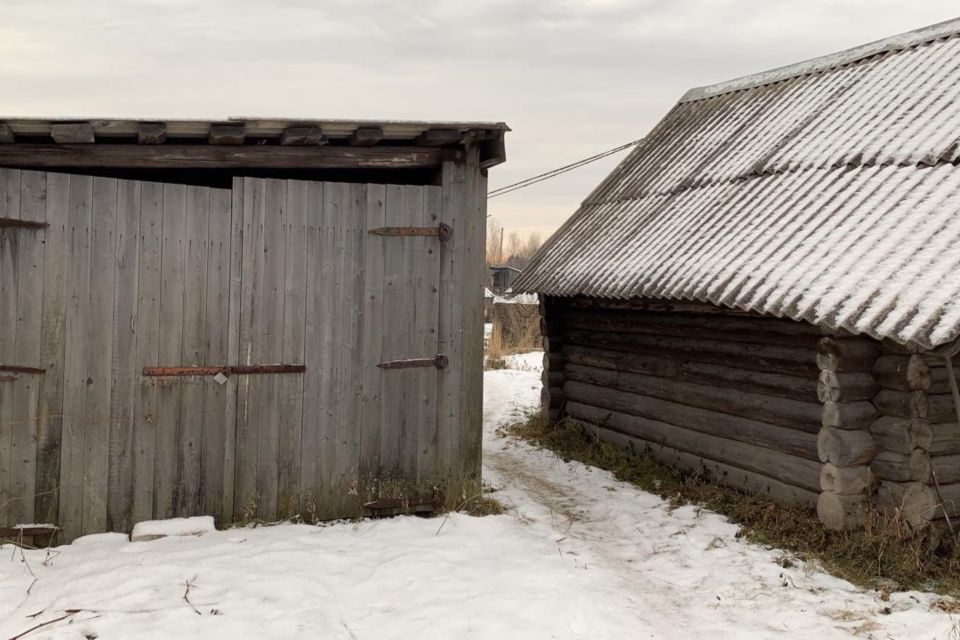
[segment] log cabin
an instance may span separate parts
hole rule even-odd
[[[960,19],[801,63],[689,91],[590,195],[535,256],[513,289],[540,294],[544,341],[543,410],[552,421],[564,415],[593,426],[604,439],[649,452],[655,458],[728,485],[788,503],[815,505],[823,524],[832,529],[856,528],[872,513],[893,513],[917,528],[960,515],[960,396],[955,375],[960,335]]]
[[[0,530],[29,522],[56,526],[61,542],[103,531],[127,532],[141,520],[209,514],[222,523],[300,517],[308,521],[443,508],[479,491],[480,467],[486,171],[504,160],[504,123],[254,119],[154,120],[0,118]]]

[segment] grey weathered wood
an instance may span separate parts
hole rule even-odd
[[[350,144],[356,146],[368,146],[377,144],[383,137],[383,129],[379,127],[358,127],[351,135],[350,140]]]
[[[137,281],[136,370],[160,362],[161,304],[161,269],[163,249],[163,184],[145,182],[141,186],[139,241],[139,260]],[[156,469],[158,402],[158,388],[162,383],[156,379],[142,377],[138,379],[133,416],[133,495],[132,522],[154,518],[154,482]]]
[[[483,403],[483,291],[486,280],[486,265],[485,267],[487,182],[485,173],[480,170],[479,150],[473,146],[466,151],[465,165],[466,169],[465,196],[462,212],[461,226],[465,227],[463,257],[464,263],[460,299],[448,301],[463,308],[461,331],[463,336],[462,373],[460,391],[463,396],[463,412],[458,426],[460,441],[460,482],[459,493],[467,498],[481,492],[481,462]]]
[[[928,453],[918,448],[908,454],[903,454],[887,451],[882,451],[875,456],[871,463],[871,469],[876,477],[882,480],[905,482],[909,481],[928,482],[930,478],[931,468],[931,459]]]
[[[167,134],[167,125],[163,122],[142,122],[138,124],[138,144],[164,144]]]
[[[688,406],[684,404],[661,400],[574,381],[567,381],[563,388],[564,399],[618,412],[664,422],[718,437],[725,437],[742,442],[776,450],[812,460],[818,460],[815,434],[795,429],[787,428],[736,416]]]
[[[23,375],[13,386],[18,389],[14,395],[13,423],[10,427],[10,494],[17,500],[10,505],[18,523],[34,523],[36,484],[38,404],[42,377],[35,375]],[[18,264],[16,268],[16,326],[12,328],[16,339],[11,362],[36,366],[41,363],[41,322],[44,263],[45,229],[40,229],[29,233],[19,233],[17,240]],[[25,171],[20,174],[20,202],[19,219],[28,222],[46,222],[46,174]]]
[[[935,517],[939,501],[933,489],[928,485],[917,482],[907,482],[901,483],[884,481],[879,484],[876,500],[877,506],[891,516],[896,514],[911,528],[916,530],[925,526]],[[945,505],[947,500],[948,491],[944,498]]]
[[[0,122],[0,144],[11,144],[15,142],[15,136],[9,126],[9,125]]]
[[[63,537],[69,541],[82,533],[83,502],[85,407],[87,368],[90,348],[87,339],[89,330],[90,280],[90,235],[94,178],[83,176],[71,176],[69,186],[69,224],[68,275],[66,313],[64,367],[63,428],[61,459],[59,515],[56,524],[61,528]]]
[[[51,126],[50,134],[54,141],[59,144],[91,144],[95,142],[95,135],[92,126],[88,123],[56,123]]]
[[[84,398],[83,439],[83,503],[82,532],[86,534],[103,532],[106,528],[111,402],[111,386],[116,238],[118,180],[106,178],[94,178],[91,226],[90,230],[89,299],[87,332],[83,339],[87,347]]]
[[[411,242],[410,238],[393,238],[384,245],[383,308],[386,317],[397,321],[384,321],[380,355],[384,361],[403,359],[409,357],[408,329],[411,325],[404,278],[404,252],[406,243]],[[410,382],[410,374],[406,371],[391,371],[382,377],[381,407],[380,474],[396,478],[402,475],[402,454],[410,416],[406,411],[405,392]],[[409,224],[406,217],[405,200],[407,194],[404,187],[388,185],[386,191],[385,215],[387,226],[403,226]]]
[[[328,227],[324,218],[324,184],[312,182],[307,187],[306,271],[304,362],[306,367],[303,384],[304,392],[301,444],[300,494],[302,515],[305,519],[312,520],[318,516],[317,503],[322,497],[320,492],[321,480],[320,460],[322,443],[321,427],[321,385],[326,376],[323,368],[325,364],[324,339],[330,323],[327,318],[330,308],[326,287],[325,267]]]
[[[817,397],[820,402],[853,402],[871,399],[878,391],[879,387],[871,374],[856,372],[838,372],[825,370],[820,372],[817,383]]]
[[[252,300],[253,306],[260,305],[260,321],[255,330],[260,332],[259,347],[255,362],[277,362],[283,359],[284,319],[284,285],[287,238],[286,233],[286,203],[287,181],[267,179],[265,183],[263,222],[263,284],[259,297]],[[280,375],[265,375],[255,381],[261,392],[260,411],[256,426],[259,433],[257,475],[257,513],[260,518],[275,519],[277,512],[279,472],[278,468],[281,425]]]
[[[360,512],[360,504],[357,490],[360,484],[359,467],[361,440],[358,427],[361,423],[362,372],[361,365],[363,354],[361,317],[363,310],[363,267],[365,262],[366,224],[366,188],[359,184],[350,184],[347,192],[349,216],[345,222],[350,255],[345,282],[345,307],[348,311],[346,330],[347,341],[341,346],[344,350],[344,361],[349,369],[343,377],[346,384],[345,401],[345,417],[338,425],[341,447],[338,451],[340,472],[340,483],[336,489],[337,507],[341,513],[349,517]]]
[[[795,399],[812,403],[817,401],[817,380],[811,376],[796,376],[693,361],[570,345],[562,346],[562,355],[556,354],[549,368],[552,372],[558,370],[556,365],[564,362],[634,373],[642,373],[663,378],[672,378],[688,381]]]
[[[464,309],[458,304],[463,294],[462,273],[466,256],[467,235],[465,222],[466,168],[465,163],[448,160],[442,166],[442,186],[441,221],[453,229],[453,237],[440,246],[440,316],[438,326],[438,350],[449,358],[449,365],[438,375],[438,451],[440,471],[445,480],[440,487],[447,497],[447,507],[458,503],[458,481],[461,471],[458,461],[461,455],[460,426],[464,408],[464,397],[461,392],[464,351],[464,336],[461,330],[465,318]]]
[[[296,146],[319,145],[328,142],[319,127],[291,127],[284,130],[280,138],[281,145],[292,145]]]
[[[210,126],[208,137],[209,144],[214,145],[242,145],[246,136],[246,125],[242,123],[238,124],[214,124]]]
[[[14,364],[17,356],[17,343],[16,338],[19,259],[18,259],[20,239],[17,229],[0,228],[0,363]],[[24,497],[13,493],[12,476],[13,459],[12,444],[12,432],[20,427],[15,423],[18,400],[23,397],[25,381],[18,379],[14,382],[0,383],[0,506],[0,526],[18,524],[12,520],[19,518],[21,503]],[[18,221],[20,215],[20,185],[21,171],[0,171],[0,206],[7,217]]]
[[[209,256],[210,190],[205,187],[187,187],[185,198],[185,216],[183,304],[182,334],[179,360],[175,364],[181,366],[204,365],[211,361],[206,351],[207,337],[207,273]],[[202,445],[205,426],[204,392],[210,381],[194,378],[188,378],[174,383],[180,387],[180,401],[177,431],[176,473],[174,495],[174,513],[179,517],[199,514]]]
[[[647,441],[605,428],[597,428],[596,433],[601,439],[642,454],[646,453],[665,464],[711,479],[722,484],[780,501],[792,504],[814,504],[818,498],[816,492],[729,464],[693,454],[683,450]]]
[[[235,169],[270,168],[279,169],[400,169],[435,168],[441,165],[443,149],[427,147],[377,146],[316,146],[304,147],[271,145],[187,145],[166,143],[162,145],[125,145],[103,144],[77,145],[45,145],[17,144],[0,146],[0,166],[45,169],[153,168],[210,169],[226,168]]]
[[[182,343],[184,312],[184,285],[187,239],[186,186],[168,184],[163,186],[162,248],[160,282],[160,301],[159,364],[178,363],[182,356]],[[157,386],[155,487],[154,492],[154,518],[167,518],[175,516],[177,504],[178,429],[184,377],[161,381]]]
[[[402,257],[399,267],[399,279],[395,283],[396,303],[392,308],[391,315],[398,314],[402,321],[395,326],[398,348],[395,359],[423,357],[420,330],[422,300],[419,280],[422,262],[428,257],[424,255],[424,237],[396,237],[392,241],[401,245]],[[421,428],[420,377],[420,369],[403,369],[394,371],[383,379],[389,390],[399,395],[403,417],[400,423],[397,473],[399,481],[406,487],[414,486],[417,477],[418,439]],[[398,226],[421,226],[424,203],[422,188],[414,186],[404,186],[403,191],[403,204]]]
[[[819,495],[817,503],[817,513],[820,520],[829,530],[849,530],[861,527],[867,520],[870,508],[865,495],[861,494],[844,495],[829,491],[825,491]]]
[[[567,409],[573,417],[605,427],[648,442],[677,449],[695,455],[761,474],[812,491],[818,491],[820,487],[819,475],[821,466],[818,462],[758,446],[683,428],[679,426],[592,406],[579,402],[568,402]]]
[[[232,246],[233,235],[232,228],[231,194],[228,190],[213,189],[209,193],[209,211],[207,236],[207,261],[205,267],[204,351],[206,362],[226,363],[230,362],[229,345],[232,326],[230,320]],[[223,504],[225,491],[224,482],[226,452],[232,441],[230,434],[234,425],[227,423],[229,392],[234,383],[229,379],[225,384],[208,383],[203,386],[202,424],[203,428],[200,445],[199,492],[198,513],[215,515],[218,521],[224,522]]]
[[[841,467],[857,466],[867,464],[872,460],[876,451],[876,445],[869,433],[858,430],[849,430],[824,427],[819,431],[817,443],[820,460],[825,463],[832,463]]]
[[[841,467],[831,463],[827,463],[822,466],[820,474],[820,486],[823,492],[832,492],[843,495],[860,495],[867,494],[871,489],[874,479],[870,467],[865,465],[846,467]]]
[[[429,129],[421,134],[417,139],[418,144],[426,146],[446,146],[456,144],[461,141],[463,135],[459,130],[451,129]]]
[[[240,304],[239,355],[240,364],[252,364],[258,361],[261,352],[260,345],[262,334],[259,328],[261,322],[262,306],[253,302],[259,299],[264,285],[263,252],[265,181],[256,179],[243,179],[242,184],[243,247],[241,269],[242,287]],[[234,511],[237,518],[256,516],[258,499],[256,482],[258,463],[260,405],[262,398],[262,379],[258,376],[245,376],[238,382]]]
[[[229,321],[227,331],[227,364],[232,365],[239,365],[241,348],[240,333],[242,313],[241,305],[243,288],[243,245],[244,215],[243,198],[245,191],[242,178],[233,178],[231,197],[229,304]],[[223,491],[221,521],[230,522],[234,520],[236,504],[236,473],[239,388],[236,378],[229,378],[225,384],[226,392],[226,400],[223,476]]]
[[[877,408],[869,401],[841,402],[825,401],[822,408],[821,423],[824,427],[829,427],[843,429],[856,429],[861,430],[869,428],[878,416]]]
[[[873,401],[879,412],[886,415],[908,418],[927,418],[929,414],[929,405],[927,393],[920,391],[900,391],[888,389],[882,389],[875,397]]]
[[[932,445],[933,439],[930,423],[924,419],[899,418],[890,416],[881,416],[871,424],[870,430],[880,449],[903,454],[908,454],[917,448],[929,450]]]
[[[567,379],[605,386],[646,396],[686,404],[691,406],[740,416],[793,428],[814,431],[820,426],[821,410],[820,405],[765,395],[720,388],[709,385],[683,382],[639,374],[619,372],[568,363],[563,369]]]
[[[363,372],[361,410],[361,439],[359,465],[360,491],[364,500],[376,498],[376,482],[380,468],[380,448],[382,416],[381,407],[384,371],[376,365],[383,360],[382,351],[384,325],[384,251],[390,239],[368,233],[365,248],[362,343],[363,347]],[[382,185],[367,185],[365,220],[367,230],[383,227],[386,223],[386,187]]]
[[[960,482],[960,454],[951,454],[949,455],[935,456],[930,459],[932,470],[935,472],[937,481],[940,485],[947,484],[951,484]],[[925,479],[911,478],[921,481],[925,481]]]
[[[308,206],[308,182],[288,181],[286,187],[285,261],[284,265],[282,359],[283,363],[303,363],[305,355],[305,325],[306,321],[308,218],[311,213]],[[281,376],[278,382],[280,404],[278,462],[278,518],[288,518],[300,512],[301,443],[303,428],[303,407],[304,375]]]
[[[113,320],[110,421],[108,456],[107,516],[106,527],[112,531],[130,531],[133,525],[133,440],[138,371],[137,366],[138,287],[141,186],[140,182],[121,180],[118,185],[116,229],[115,280],[113,303]]]
[[[37,454],[35,518],[37,522],[52,523],[58,520],[60,488],[60,476],[64,389],[66,309],[68,296],[70,230],[69,223],[70,175],[47,174],[47,208],[43,278],[43,302],[40,347],[40,363],[46,370],[40,382],[39,419],[37,427]]]
[[[812,349],[798,349],[778,348],[762,345],[747,352],[743,350],[742,344],[726,343],[715,341],[650,336],[638,334],[608,334],[584,330],[564,330],[562,336],[550,336],[551,352],[560,341],[569,344],[705,363],[729,365],[732,358],[736,360],[737,368],[773,372],[790,375],[816,377],[820,370],[816,363],[816,352]]]
[[[440,276],[440,239],[425,238],[421,240],[420,277],[417,290],[417,316],[418,352],[425,356],[439,352],[438,339],[438,328],[440,309],[439,284]],[[439,369],[432,367],[420,369],[418,390],[419,414],[419,426],[417,460],[417,486],[420,493],[429,492],[438,482],[438,451],[437,394]],[[436,226],[440,224],[442,211],[442,191],[439,187],[423,186],[423,216],[421,222],[422,226]]]
[[[918,390],[928,390],[931,385],[931,369],[920,355],[903,355],[889,354],[878,357],[872,371],[874,376],[879,384],[887,388],[905,391]]]

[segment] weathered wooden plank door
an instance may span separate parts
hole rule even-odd
[[[44,245],[46,234],[46,183],[41,172],[0,171],[0,522],[35,522],[36,442],[34,429],[39,409],[39,399],[43,376],[40,348]]]

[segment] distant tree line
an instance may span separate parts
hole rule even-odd
[[[488,222],[486,256],[486,265],[491,266],[510,266],[521,270],[526,267],[530,259],[542,244],[541,235],[536,232],[531,233],[524,238],[516,231],[506,231],[496,218],[490,216]]]

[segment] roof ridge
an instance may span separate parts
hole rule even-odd
[[[732,92],[759,87],[799,76],[812,74],[854,63],[879,54],[897,52],[919,45],[960,34],[960,18],[945,21],[830,54],[714,84],[691,89],[680,98],[680,103],[692,102]]]

